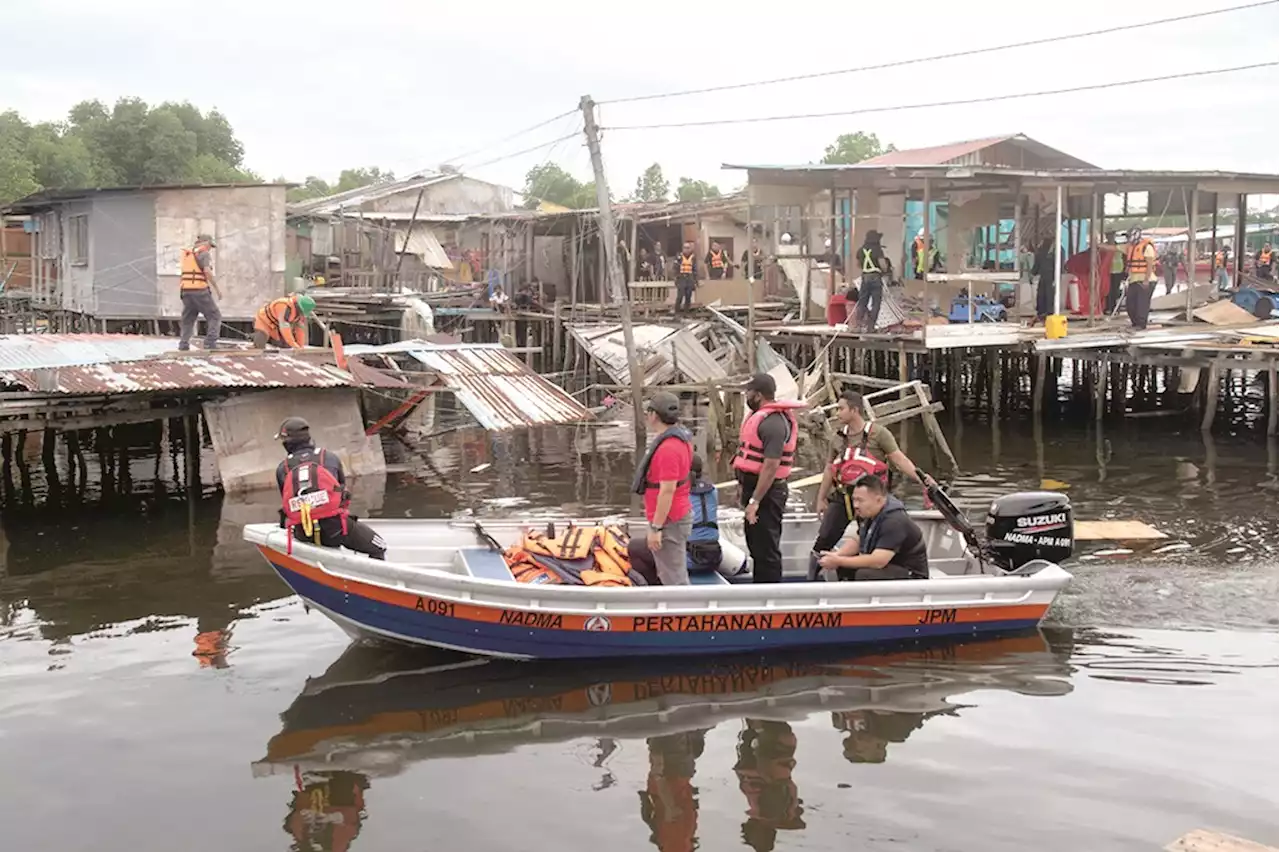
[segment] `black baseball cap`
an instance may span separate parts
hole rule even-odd
[[[669,392],[661,391],[652,395],[645,404],[646,410],[652,411],[665,421],[673,421],[679,416],[680,403],[678,397]]]
[[[283,440],[294,439],[302,437],[309,437],[309,424],[305,419],[298,417],[291,417],[284,420],[274,438],[278,440],[283,439]]]
[[[744,390],[758,392],[766,396],[772,397],[776,392],[776,382],[774,378],[767,373],[756,373],[743,387]]]

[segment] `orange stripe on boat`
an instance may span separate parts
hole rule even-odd
[[[487,623],[567,631],[600,630],[616,632],[719,632],[886,626],[982,623],[996,621],[1039,621],[1048,609],[1048,604],[1032,604],[866,611],[770,611],[727,614],[715,613],[681,615],[611,616],[569,614],[460,603],[441,598],[382,587],[354,580],[345,580],[264,545],[257,545],[267,559],[316,583],[369,600],[437,616]]]

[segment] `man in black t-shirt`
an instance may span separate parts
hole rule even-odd
[[[848,541],[837,551],[828,551],[820,555],[819,563],[823,569],[836,569],[840,579],[879,580],[927,579],[929,574],[927,550],[921,530],[911,519],[901,501],[889,495],[885,484],[876,477],[864,477],[854,488],[854,509],[861,521],[857,542]]]

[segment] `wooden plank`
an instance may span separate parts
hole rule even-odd
[[[1168,538],[1166,534],[1141,521],[1098,520],[1094,521],[1077,520],[1074,525],[1076,541],[1123,541],[1158,540]]]
[[[1219,300],[1193,310],[1193,317],[1200,320],[1216,326],[1232,326],[1256,324],[1257,318],[1239,306],[1228,300]]]
[[[1238,837],[1202,829],[1197,829],[1181,837],[1164,847],[1167,852],[1278,852],[1277,847],[1268,846]]]

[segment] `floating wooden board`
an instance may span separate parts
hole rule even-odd
[[[1141,521],[1100,520],[1096,521],[1077,520],[1073,526],[1076,541],[1121,541],[1158,540],[1168,538],[1166,534]]]
[[[1179,838],[1165,847],[1166,852],[1277,852],[1276,848],[1233,836],[1206,830],[1198,829]]]
[[[1222,326],[1228,325],[1232,326],[1255,323],[1257,319],[1248,311],[1228,300],[1219,300],[1193,310],[1193,317],[1213,325]]]

